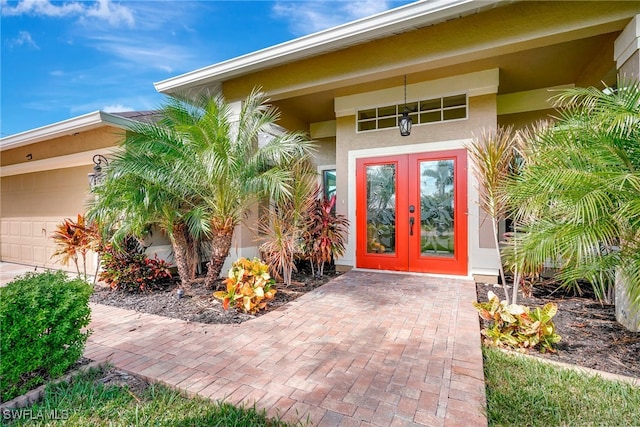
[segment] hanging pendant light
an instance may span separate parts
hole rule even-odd
[[[404,77],[404,110],[402,116],[399,120],[399,128],[401,136],[409,136],[411,132],[412,123],[412,119],[409,115],[409,110],[406,104],[406,74]]]

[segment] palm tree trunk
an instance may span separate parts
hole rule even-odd
[[[494,240],[499,262],[499,272],[507,304],[509,304],[509,296],[507,284],[505,278],[500,249],[498,235],[498,221],[492,217],[493,234]]]
[[[214,282],[219,277],[225,261],[230,251],[233,233],[233,227],[225,227],[225,229],[218,231],[213,237],[211,241],[211,255],[208,264],[208,269],[205,281],[205,286],[211,288]]]
[[[513,273],[513,282],[512,297],[512,301],[511,299],[512,304],[517,304],[518,297],[518,293],[520,281],[520,271],[516,262]],[[513,244],[515,256],[517,261],[517,251],[516,228],[515,221],[514,223],[514,227]]]
[[[190,233],[185,229],[186,247],[186,251],[188,266],[188,276],[190,281],[192,281],[196,278],[198,265],[200,261],[198,250],[198,241],[192,237]]]
[[[181,287],[188,287],[191,281],[190,278],[190,272],[188,260],[188,243],[185,232],[185,227],[182,225],[178,225],[174,227],[170,237],[172,245],[175,260],[181,284]]]

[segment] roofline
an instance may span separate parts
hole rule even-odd
[[[8,136],[0,139],[0,151],[15,148],[32,144],[45,140],[89,130],[99,127],[101,125],[109,125],[124,129],[128,129],[136,122],[119,116],[101,111],[95,111],[86,114],[55,123]]]
[[[153,84],[159,93],[172,93],[205,83],[214,84],[230,78],[293,61],[340,49],[411,29],[431,25],[481,10],[499,3],[505,3],[505,0],[431,0],[416,2],[289,41],[221,62],[161,81]]]

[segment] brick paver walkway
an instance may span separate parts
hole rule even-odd
[[[256,406],[288,420],[307,419],[318,426],[414,426],[486,426],[484,382],[478,317],[471,304],[475,297],[475,285],[470,281],[403,274],[351,271],[280,309],[239,325],[207,325],[140,313],[92,303],[93,317],[91,327],[94,331],[86,346],[86,357],[96,360],[110,360],[116,367],[200,396]]]

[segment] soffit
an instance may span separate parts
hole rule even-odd
[[[615,32],[588,38],[505,54],[434,69],[422,70],[407,74],[408,84],[438,79],[496,68],[500,69],[498,95],[574,83],[579,86],[598,85],[603,80],[609,84],[615,83],[615,65],[612,54],[613,42],[620,32]],[[301,121],[308,123],[325,121],[335,118],[333,99],[336,97],[397,87],[399,98],[402,94],[403,75],[398,74],[391,77],[384,77],[361,83],[346,82],[342,86],[326,90],[274,100],[274,104],[280,109],[283,115],[293,114]]]

